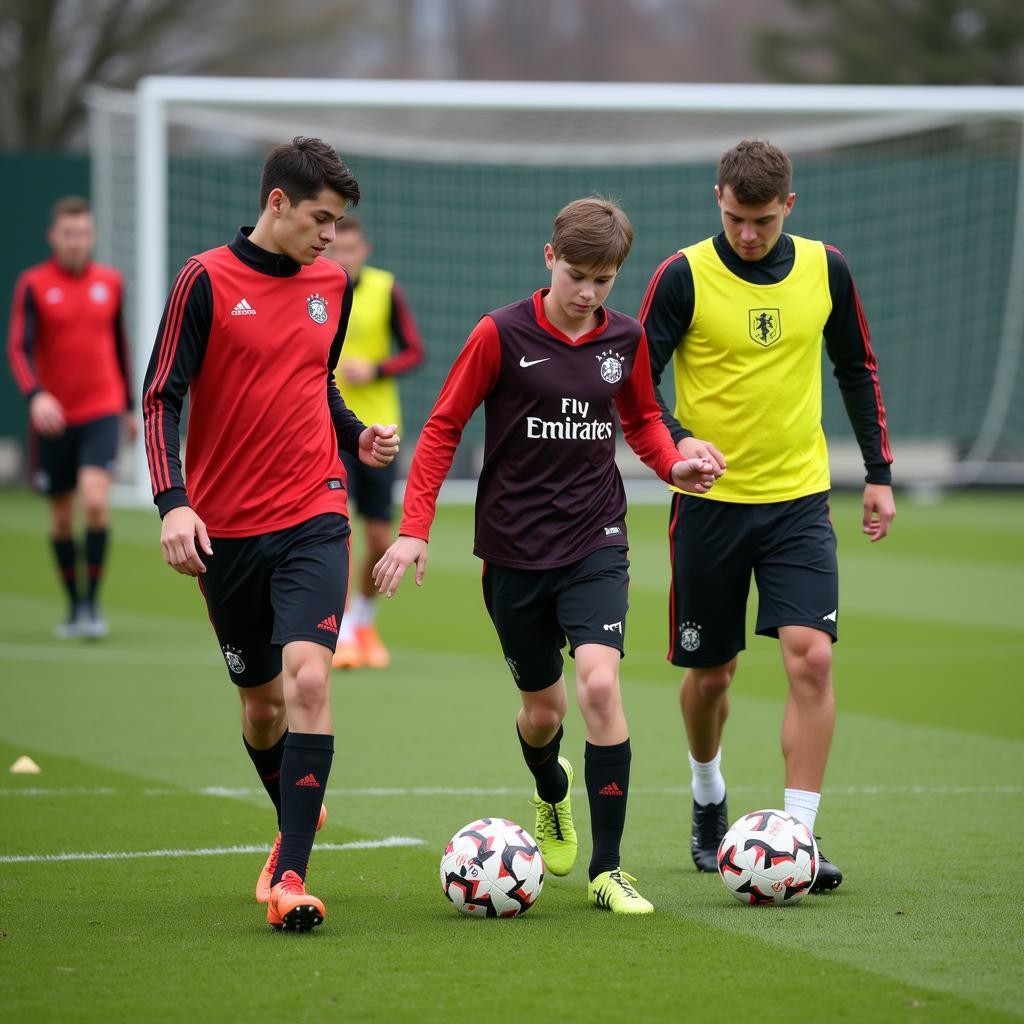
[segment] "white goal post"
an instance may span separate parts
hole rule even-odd
[[[853,203],[849,236],[886,172],[936,179],[936,196],[969,193],[974,172],[985,175],[985,209],[970,210],[970,195],[955,230],[974,231],[976,216],[986,218],[980,235],[966,234],[959,257],[969,263],[991,242],[984,273],[985,309],[993,309],[993,326],[985,328],[983,381],[972,382],[958,444],[945,464],[931,471],[937,483],[1024,482],[1024,432],[1020,352],[1024,339],[1024,88],[545,83],[177,77],[144,78],[131,99],[95,87],[88,96],[98,225],[101,236],[117,217],[117,207],[131,203],[134,252],[111,254],[131,275],[136,377],[141,379],[169,285],[169,174],[174,158],[172,128],[180,133],[180,144],[219,147],[229,155],[247,144],[266,148],[295,134],[320,134],[350,160],[352,154],[406,169],[410,162],[519,168],[590,168],[584,179],[603,191],[604,168],[641,177],[640,167],[714,165],[720,152],[745,135],[767,136],[794,154],[800,193],[802,155],[831,160],[838,194]],[[706,195],[672,195],[660,184],[626,206],[635,223],[647,196],[655,203],[697,205]],[[922,405],[910,440],[919,445],[937,432],[911,379],[895,388]],[[956,335],[942,337],[942,394],[956,394]],[[951,272],[956,273],[958,239],[921,223],[921,247],[948,246]],[[136,501],[149,502],[145,454],[139,445],[129,491]],[[880,224],[875,232],[851,244],[875,251],[888,230],[902,235],[913,223]],[[907,295],[908,303],[934,302],[935,319],[949,317],[940,307],[942,283],[929,282],[920,295]],[[927,345],[921,343],[906,375],[920,374],[916,387],[928,389]],[[133,194],[127,196],[115,182],[115,162],[133,160]],[[131,124],[134,152],[126,155],[111,129],[112,117]],[[923,306],[916,321],[892,317],[899,330],[934,331]],[[891,362],[882,338],[882,381],[893,413],[898,407],[890,388]],[[661,248],[661,257],[697,238],[680,236]],[[900,276],[913,284],[914,256],[900,263]],[[865,260],[851,260],[862,293]],[[649,262],[635,271],[638,281],[655,269]],[[804,233],[834,241],[811,223]],[[954,400],[945,397],[951,417],[960,414]],[[485,231],[491,214],[482,210],[478,222]],[[359,174],[367,193],[375,185]]]

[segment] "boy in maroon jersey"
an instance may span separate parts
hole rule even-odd
[[[47,236],[53,259],[24,271],[17,282],[11,310],[8,351],[13,377],[28,401],[34,461],[33,484],[50,499],[52,546],[69,601],[67,621],[56,627],[57,637],[102,638],[108,627],[97,602],[109,536],[109,493],[121,429],[132,443],[138,431],[132,408],[128,347],[123,322],[123,285],[118,271],[91,261],[95,237],[90,205],[79,197],[65,197],[54,204]],[[73,533],[76,490],[85,520],[84,554],[88,573],[84,593],[79,590]]]
[[[536,836],[551,874],[567,875],[576,859],[577,843],[571,812],[572,765],[559,752],[567,700],[561,648],[567,643],[576,663],[576,693],[586,726],[585,774],[594,836],[588,890],[591,903],[618,913],[650,913],[654,909],[620,868],[619,847],[624,826],[631,753],[618,683],[627,609],[628,571],[624,488],[614,460],[616,409],[628,444],[662,479],[702,493],[715,481],[708,460],[680,458],[663,423],[653,393],[646,342],[639,322],[602,305],[632,245],[633,230],[622,210],[606,200],[589,198],[572,202],[559,213],[544,254],[552,286],[482,317],[452,369],[422,434],[410,469],[400,535],[374,568],[378,588],[390,597],[412,564],[418,586],[423,581],[436,498],[466,423],[480,402],[486,403],[485,455],[477,492],[475,553],[484,560],[483,597],[522,700],[516,724],[524,758],[535,779]]]
[[[371,466],[389,466],[399,448],[395,426],[365,426],[344,404],[333,379],[351,307],[352,282],[336,263],[321,257],[348,205],[357,203],[361,192],[349,168],[320,140],[299,138],[272,151],[264,166],[260,189],[260,216],[254,228],[241,228],[231,243],[188,259],[171,290],[146,376],[144,402],[145,437],[155,501],[163,519],[161,542],[165,561],[180,573],[197,577],[232,680],[239,688],[244,745],[278,813],[279,834],[257,884],[256,900],[268,903],[267,920],[278,929],[306,931],[323,922],[324,903],[305,892],[304,882],[314,835],[324,819],[322,801],[334,753],[329,678],[348,577],[348,524],[341,447]],[[179,458],[179,418],[185,392],[191,395],[184,479]]]

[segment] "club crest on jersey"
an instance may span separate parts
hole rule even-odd
[[[766,309],[749,309],[749,337],[760,345],[767,347],[778,341],[781,336],[781,326],[780,313],[778,309],[770,308]]]
[[[606,350],[595,357],[600,362],[600,374],[605,383],[614,384],[620,381],[623,375],[621,355],[610,350]]]
[[[327,300],[318,293],[307,297],[307,307],[310,318],[315,322],[319,324],[325,324],[328,319]]]
[[[110,297],[110,291],[107,285],[103,282],[97,281],[90,286],[89,293],[91,301],[96,304],[103,304],[107,303]]]

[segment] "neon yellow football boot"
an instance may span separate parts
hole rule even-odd
[[[577,834],[573,823],[571,809],[571,792],[573,780],[573,768],[567,759],[559,757],[558,761],[566,774],[568,782],[565,798],[555,804],[542,801],[536,791],[532,799],[536,809],[536,817],[534,835],[542,854],[546,870],[554,875],[561,876],[569,874],[576,860],[578,849]]]
[[[633,885],[636,878],[618,869],[600,873],[588,886],[589,901],[597,907],[619,914],[647,914],[655,912],[653,905],[639,894]]]

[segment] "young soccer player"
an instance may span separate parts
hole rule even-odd
[[[33,484],[49,498],[51,543],[69,602],[67,619],[55,629],[57,637],[103,638],[109,630],[97,600],[109,541],[109,495],[121,432],[133,444],[137,434],[123,312],[123,286],[119,271],[91,261],[95,238],[93,219],[88,202],[78,197],[64,197],[53,206],[47,238],[53,259],[24,271],[18,280],[11,309],[8,351],[13,377],[28,401],[34,460]],[[74,527],[76,492],[85,521],[84,550],[86,577],[84,588],[79,585]]]
[[[321,257],[347,207],[357,203],[361,192],[350,170],[324,142],[300,137],[271,151],[263,167],[257,225],[240,229],[231,243],[188,259],[171,290],[146,376],[144,406],[147,450],[155,500],[163,520],[161,543],[165,560],[178,572],[197,577],[232,680],[239,689],[245,747],[278,813],[279,833],[257,884],[256,899],[267,904],[267,920],[278,929],[306,931],[323,922],[323,901],[305,892],[304,882],[314,834],[323,822],[322,802],[334,753],[329,684],[331,659],[345,602],[349,534],[340,446],[369,466],[389,466],[399,447],[394,425],[365,427],[344,404],[333,380],[351,305],[352,282],[336,263]],[[179,418],[185,392],[191,397],[185,475],[179,461]]]
[[[390,272],[367,264],[371,246],[360,221],[350,215],[338,225],[336,236],[326,255],[337,261],[353,280],[353,300],[344,349],[337,370],[337,384],[347,406],[364,422],[396,423],[401,431],[398,378],[419,366],[425,356],[420,334],[402,290]],[[375,626],[376,594],[371,571],[392,540],[394,462],[386,470],[371,470],[344,451],[350,500],[354,500],[364,528],[365,557],[354,571],[349,601],[340,629],[333,665],[338,668],[385,668],[391,657]]]
[[[536,782],[536,835],[550,873],[566,876],[576,860],[577,842],[571,811],[572,765],[559,754],[567,699],[561,648],[567,643],[576,663],[576,694],[586,726],[585,773],[593,833],[588,892],[591,903],[619,914],[652,913],[653,909],[619,865],[632,751],[618,683],[626,622],[628,576],[625,491],[614,460],[617,410],[627,442],[656,474],[682,488],[702,493],[714,483],[707,459],[681,458],[661,420],[653,394],[645,337],[638,321],[603,306],[631,246],[633,231],[623,211],[605,199],[587,198],[570,203],[559,213],[544,254],[552,285],[481,318],[452,368],[420,438],[410,470],[400,534],[375,567],[377,587],[391,597],[410,565],[421,585],[427,562],[427,544],[437,496],[466,423],[479,404],[485,404],[485,456],[477,491],[475,553],[484,560],[483,597],[522,701],[516,724],[523,757]]]
[[[836,713],[831,675],[832,644],[838,637],[838,578],[835,540],[828,507],[829,466],[821,419],[821,342],[825,343],[865,464],[862,531],[874,542],[886,536],[895,513],[885,412],[865,318],[845,259],[836,248],[782,232],[794,204],[789,157],[765,141],[743,141],[721,157],[716,190],[723,232],[678,252],[660,265],[649,285],[640,316],[649,338],[655,383],[673,356],[677,401],[675,414],[663,413],[682,456],[710,458],[722,479],[710,494],[673,496],[670,527],[672,568],[670,660],[685,670],[680,695],[692,766],[692,856],[699,871],[717,871],[717,848],[729,824],[719,742],[729,710],[728,693],[745,640],[745,609],[752,572],[760,595],[756,633],[779,638],[789,689],[782,729],[786,811],[814,828]],[[843,879],[839,869],[822,857],[813,892],[834,889]]]

